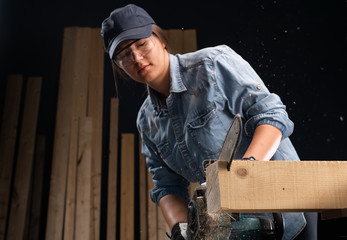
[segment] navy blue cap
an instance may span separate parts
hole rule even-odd
[[[113,57],[115,50],[119,44],[123,41],[128,40],[146,38],[152,35],[152,24],[155,24],[154,20],[151,17],[144,9],[133,4],[130,4],[122,8],[118,8],[111,12],[110,16],[103,21],[101,31],[101,35],[104,41],[105,48],[111,59]]]

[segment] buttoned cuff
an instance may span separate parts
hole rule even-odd
[[[158,205],[161,198],[165,196],[170,194],[179,195],[183,197],[186,201],[188,205],[189,201],[188,189],[185,190],[180,188],[174,187],[170,187],[168,188],[155,188],[151,190],[150,194],[152,201]]]
[[[286,113],[284,112],[278,111],[280,112],[270,113],[264,113],[256,115],[246,121],[245,126],[245,131],[247,136],[252,136],[255,130],[259,125],[266,124],[271,125],[277,128],[281,131],[282,135],[282,138],[285,138],[291,135],[293,131],[294,127],[294,126],[293,122],[289,119]]]

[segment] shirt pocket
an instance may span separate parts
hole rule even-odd
[[[188,138],[188,142],[187,142],[189,149],[198,149],[203,153],[202,159],[212,158],[217,158],[221,147],[223,143],[225,136],[227,130],[220,119],[216,110],[215,107],[211,107],[196,117],[190,122],[187,124]]]

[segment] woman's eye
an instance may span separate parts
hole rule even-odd
[[[145,41],[141,43],[138,45],[140,47],[145,46],[147,42]]]

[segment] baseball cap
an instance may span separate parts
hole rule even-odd
[[[105,48],[111,59],[112,59],[116,48],[121,42],[126,40],[146,38],[152,35],[152,24],[155,24],[154,20],[151,17],[144,9],[133,4],[129,4],[122,8],[118,8],[111,12],[110,16],[102,22],[101,35],[103,39]]]

